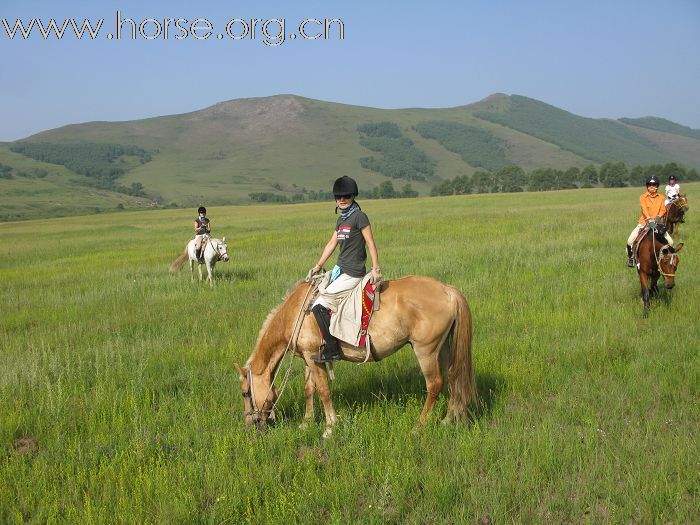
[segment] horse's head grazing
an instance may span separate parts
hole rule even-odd
[[[660,250],[659,265],[659,271],[664,276],[665,286],[668,290],[675,286],[675,273],[679,263],[677,253],[680,252],[683,247],[683,243],[681,243],[675,247],[665,246]]]
[[[229,256],[227,252],[227,245],[225,241],[225,237],[219,242],[218,242],[215,248],[219,259],[225,262],[229,262]]]
[[[264,375],[257,375],[253,374],[249,366],[242,366],[235,364],[238,371],[244,405],[243,412],[245,423],[249,426],[255,424],[258,430],[263,430],[269,420],[274,420],[275,417],[273,408],[277,395],[274,385],[271,389],[269,381],[264,379]]]

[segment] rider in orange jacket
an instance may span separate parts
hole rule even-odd
[[[641,230],[658,218],[664,216],[666,212],[666,208],[664,204],[664,197],[658,193],[659,181],[655,176],[651,176],[646,182],[647,191],[639,197],[641,213],[638,224],[633,230],[628,238],[627,245],[628,267],[634,267],[634,259],[632,249],[632,245],[636,239]],[[673,246],[673,240],[667,232],[664,236],[669,245]]]

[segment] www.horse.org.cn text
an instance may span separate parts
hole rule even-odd
[[[116,11],[111,33],[107,28],[110,24],[105,24],[105,19],[101,18],[94,22],[90,19],[83,19],[82,23],[73,18],[58,20],[51,18],[48,22],[39,18],[9,20],[4,18],[0,20],[2,27],[0,38],[6,37],[10,40],[27,40],[33,37],[48,40],[60,40],[67,38],[94,40],[100,38],[110,40],[174,40],[178,41],[187,39],[202,40],[215,39],[225,41],[258,41],[269,47],[277,47],[291,40],[331,40],[340,41],[344,40],[345,27],[343,21],[337,18],[304,18],[297,24],[288,24],[286,18],[250,19],[231,18],[224,24],[218,25],[211,22],[206,18],[198,18],[191,20],[183,18],[148,18],[137,20],[124,16],[120,11]],[[288,27],[294,27],[293,32],[287,32]]]

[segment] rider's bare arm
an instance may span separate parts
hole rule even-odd
[[[371,225],[368,225],[362,229],[361,232],[366,242],[372,261],[373,267],[373,271],[378,272],[380,271],[378,259],[378,253],[375,242],[373,236]]]
[[[338,243],[337,237],[337,233],[334,231],[332,234],[330,239],[323,251],[322,254],[314,268],[320,270],[331,255],[335,249]]]

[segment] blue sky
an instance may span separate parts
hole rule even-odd
[[[477,101],[495,92],[527,95],[583,116],[616,118],[655,115],[700,129],[700,0],[574,1],[479,0],[449,1],[254,1],[74,0],[60,1],[2,0],[0,15],[12,27],[18,17],[27,25],[32,18],[81,21],[105,19],[97,39],[77,39],[71,34],[44,40],[35,29],[29,39],[9,38],[0,23],[0,141],[16,140],[45,129],[92,120],[129,120],[196,110],[223,100],[288,93],[336,102],[386,108],[417,107],[449,107]],[[264,46],[259,24],[256,40],[217,39],[229,19],[285,19],[286,33],[296,32],[299,22],[306,18],[343,20],[344,40],[338,40],[336,30],[329,40],[286,39],[280,46]],[[172,25],[169,39],[108,40],[107,35],[115,30],[116,12],[139,23],[148,18],[207,19],[214,27],[212,38],[175,40]],[[155,35],[156,27],[151,21],[143,27],[149,36]],[[276,34],[280,26],[270,23],[268,34]],[[241,36],[243,26],[237,23],[231,32]]]

